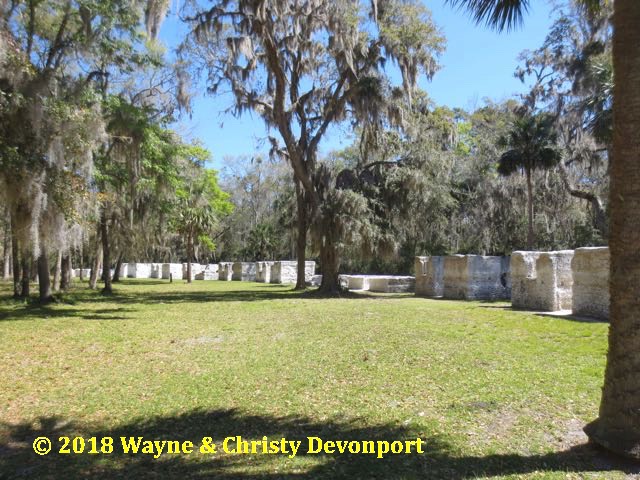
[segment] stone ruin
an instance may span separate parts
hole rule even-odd
[[[573,314],[606,320],[609,316],[609,279],[610,257],[608,247],[586,247],[576,249],[571,264],[573,275]]]
[[[275,262],[273,261],[260,261],[256,263],[256,277],[255,281],[262,283],[271,283],[271,269]]]
[[[369,291],[373,292],[390,293],[404,293],[413,292],[415,288],[415,278],[412,276],[385,276],[382,275],[378,276],[374,276],[369,279]]]
[[[444,257],[443,292],[443,297],[450,299],[485,300],[506,299],[510,298],[509,257],[472,255],[454,255]]]
[[[256,262],[234,262],[232,266],[232,281],[248,281],[252,282],[256,280]]]
[[[415,258],[414,266],[415,272],[415,292],[417,296],[434,297],[441,297],[444,292],[444,257],[440,256],[419,256]]]
[[[218,272],[218,279],[222,281],[231,281],[233,276],[233,262],[220,262]]]
[[[295,284],[297,280],[297,261],[276,261],[271,267],[270,275],[271,275],[270,283]],[[312,281],[315,274],[315,267],[316,269],[315,261],[305,261],[305,282],[308,283]]]
[[[562,251],[541,252],[531,251],[519,251],[513,252],[511,258],[512,304],[513,308],[519,308],[540,311],[549,311],[572,310],[572,296],[573,280],[571,264],[574,254],[573,250],[564,250]]]
[[[146,279],[151,278],[152,264],[148,263],[129,263],[128,268],[127,277],[132,278],[142,279]]]
[[[151,265],[150,276],[149,278],[160,279],[162,278],[162,265],[164,264],[158,263],[153,263],[149,265]]]
[[[194,280],[219,280],[219,268],[218,264],[208,264],[206,265],[202,265],[202,269],[195,275]]]
[[[346,288],[352,291],[368,291],[384,293],[405,293],[414,291],[415,281],[414,277],[410,276],[378,275],[340,275],[340,283]]]
[[[182,264],[178,263],[163,263],[161,269],[161,279],[167,279],[171,278],[174,280],[178,280],[182,279]]]

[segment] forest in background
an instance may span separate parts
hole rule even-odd
[[[35,21],[15,3],[5,7],[0,60],[14,69],[2,73],[0,107],[0,162],[2,181],[0,234],[4,278],[13,278],[16,296],[28,296],[28,281],[51,271],[53,291],[66,287],[71,267],[98,267],[135,261],[178,262],[188,260],[202,262],[296,258],[299,229],[296,184],[287,159],[274,148],[271,155],[227,158],[220,173],[206,167],[211,154],[196,143],[183,141],[169,126],[190,108],[189,78],[199,71],[187,55],[172,63],[155,39],[164,12],[141,4],[127,11],[120,2],[87,4],[75,15],[61,3],[53,2],[50,9],[36,12]],[[307,258],[319,258],[318,239],[330,232],[340,254],[340,271],[367,273],[410,273],[414,255],[468,253],[503,255],[517,249],[558,249],[607,244],[608,157],[611,144],[611,92],[612,86],[610,10],[587,11],[569,2],[558,14],[543,46],[522,54],[517,76],[532,87],[527,95],[498,103],[487,100],[472,112],[432,104],[427,93],[414,87],[408,102],[393,89],[384,91],[385,110],[373,125],[352,119],[353,141],[351,147],[322,156],[317,176],[331,189],[305,243]],[[107,292],[119,275],[104,280]],[[90,284],[94,289],[99,280],[94,272]],[[78,68],[69,67],[78,58],[82,59]]]

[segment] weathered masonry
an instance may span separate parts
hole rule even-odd
[[[542,252],[530,251],[518,251],[511,253],[512,307],[539,311],[548,311],[571,310],[572,306],[572,298],[573,278],[571,265],[574,254],[574,250],[565,250],[561,251]]]

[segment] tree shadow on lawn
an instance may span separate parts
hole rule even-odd
[[[581,445],[568,450],[541,455],[495,454],[484,456],[465,456],[454,453],[458,448],[440,437],[424,438],[426,445],[424,454],[386,454],[382,460],[371,454],[332,454],[312,455],[307,452],[307,437],[315,436],[325,440],[415,440],[416,436],[403,427],[391,425],[360,426],[352,422],[316,422],[300,417],[275,417],[243,414],[235,410],[195,410],[182,415],[145,419],[111,429],[98,428],[84,429],[55,417],[42,418],[32,424],[0,425],[0,479],[25,478],[162,478],[182,480],[192,478],[242,479],[275,478],[293,479],[418,478],[464,480],[478,477],[548,472],[622,471],[626,473],[639,473],[640,467],[611,456],[588,445]],[[224,437],[240,435],[246,440],[260,440],[266,435],[270,441],[282,438],[302,441],[297,457],[284,464],[272,455],[233,455],[222,452],[220,446]],[[121,437],[142,437],[146,440],[191,440],[195,446],[193,454],[166,454],[155,460],[150,454],[122,454]],[[114,454],[60,454],[58,437],[63,436],[84,436],[87,450],[89,437],[113,437]],[[46,436],[53,441],[53,451],[45,456],[35,455],[31,443],[39,436]],[[212,437],[218,446],[218,452],[210,456],[196,454],[203,437]],[[300,460],[312,458],[312,463]]]

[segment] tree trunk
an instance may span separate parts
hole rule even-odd
[[[609,344],[603,389],[598,419],[584,428],[591,440],[618,454],[640,459],[640,331],[640,203],[640,98],[640,2],[636,0],[615,0],[614,5],[613,65],[615,82],[613,100],[613,155],[611,159],[610,192],[610,231],[609,242],[611,259],[610,264],[610,313]]]
[[[339,283],[338,275],[340,263],[339,254],[337,250],[336,245],[329,241],[329,237],[324,237],[320,249],[320,262],[322,269],[322,282],[319,291],[325,294],[331,295],[340,293],[341,289]]]
[[[52,295],[50,275],[48,257],[47,253],[43,249],[38,258],[37,266],[39,289],[39,299],[40,303],[48,303],[54,300]]]
[[[68,290],[70,286],[71,282],[71,268],[72,270],[70,252],[67,251],[62,257],[61,262],[61,270],[60,289],[64,291]]]
[[[3,252],[3,279],[7,280],[11,278],[11,267],[12,263],[11,256],[11,234],[10,225],[8,221],[5,224],[6,229],[4,233]]]
[[[305,270],[306,252],[308,225],[308,211],[304,191],[300,183],[296,182],[297,216],[297,234],[296,247],[297,269],[297,277],[295,289],[298,290],[302,290],[306,288]]]
[[[83,245],[83,241],[81,241],[79,247],[79,262],[80,266],[79,273],[79,277],[80,281],[84,281],[84,258],[83,251],[84,247]]]
[[[120,274],[122,267],[123,256],[123,252],[120,252],[117,259],[115,266],[114,273],[112,280],[112,283],[115,283],[120,282]]]
[[[13,278],[13,297],[18,299],[21,295],[21,271],[20,264],[19,247],[19,243],[17,235],[15,231],[15,222],[12,215],[11,222],[11,248],[12,256]]]
[[[528,221],[527,244],[527,250],[533,250],[534,242],[533,215],[533,194],[532,177],[532,173],[531,169],[526,169],[527,192],[528,202]]]
[[[22,252],[22,270],[21,287],[21,291],[19,297],[24,298],[28,298],[30,294],[30,270],[31,260],[30,256],[26,252]]]
[[[103,278],[105,286],[102,291],[103,294],[113,294],[110,267],[111,263],[110,256],[110,249],[108,231],[108,220],[104,209],[101,218],[100,225],[103,254]]]
[[[54,273],[53,287],[53,291],[57,293],[60,289],[62,264],[62,252],[58,251],[56,259],[56,265]]]
[[[102,251],[102,244],[98,243],[97,250],[92,267],[89,282],[89,286],[92,290],[96,288],[99,275],[99,271],[101,267]],[[98,242],[101,240],[98,238]]]
[[[187,240],[187,281],[188,283],[192,283],[192,269],[191,260],[193,252],[193,239],[191,234],[189,234]]]
[[[563,182],[569,193],[572,196],[589,201],[591,203],[593,218],[593,227],[600,232],[603,237],[607,239],[608,233],[607,216],[600,197],[594,193],[576,188],[571,184],[569,178],[567,170],[564,164],[560,161],[559,168]]]

